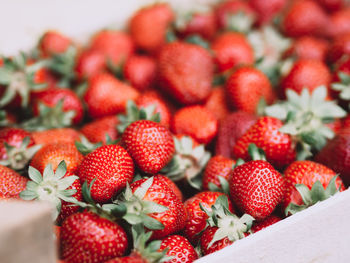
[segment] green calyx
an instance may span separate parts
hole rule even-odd
[[[325,86],[320,86],[313,91],[311,95],[307,88],[303,89],[300,95],[291,89],[286,91],[287,100],[265,108],[265,113],[268,115],[279,119],[285,122],[284,126],[280,130],[281,132],[292,135],[294,140],[298,143],[298,160],[302,160],[312,155],[312,151],[315,150],[320,151],[326,143],[328,139],[332,139],[334,136],[334,132],[324,124],[334,121],[335,118],[340,118],[346,115],[345,111],[333,101],[326,101],[327,91]]]
[[[263,149],[257,147],[255,144],[251,143],[248,147],[248,152],[252,160],[262,160],[266,161],[266,157],[265,153]],[[242,162],[241,164],[243,164]]]
[[[199,35],[197,34],[192,35],[188,36],[185,40],[185,42],[201,46],[202,47],[209,50],[210,48],[210,47],[209,43],[205,40]]]
[[[73,118],[76,114],[74,110],[66,111],[63,110],[64,99],[60,99],[55,106],[51,107],[47,106],[43,103],[39,103],[39,115],[35,117],[24,122],[22,125],[23,128],[30,131],[37,131],[51,129],[68,127],[71,126]]]
[[[24,108],[28,106],[29,102],[29,96],[31,90],[39,90],[45,88],[47,84],[39,84],[34,81],[36,72],[47,65],[48,61],[44,60],[38,62],[27,66],[27,57],[23,52],[20,55],[11,59],[7,58],[3,58],[4,63],[2,67],[0,67],[0,84],[5,86],[5,91],[0,101],[0,107],[4,107],[13,101],[18,94],[21,98],[21,106]]]
[[[139,120],[148,120],[156,122],[160,122],[160,114],[155,112],[156,108],[156,105],[151,105],[147,107],[140,107],[140,108],[131,100],[130,99],[127,103],[126,108],[126,115],[122,114],[118,115],[119,123],[117,126],[117,130],[121,135],[127,127],[132,123]]]
[[[215,243],[215,242],[227,237],[231,241],[235,241],[241,239],[245,237],[245,233],[249,232],[253,223],[254,218],[248,214],[244,214],[241,218],[238,217],[234,214],[229,211],[228,198],[224,195],[218,197],[214,205],[212,205],[211,210],[206,209],[201,203],[199,204],[201,209],[208,215],[207,226],[214,227],[219,227],[215,233],[213,238],[209,244],[208,243],[208,248]]]
[[[254,17],[250,15],[245,13],[245,12],[240,11],[236,13],[228,15],[226,19],[227,19],[228,29],[234,31],[245,33],[249,32],[254,22]]]
[[[10,145],[5,142],[4,144],[6,151],[7,158],[3,160],[0,161],[0,164],[11,168],[18,171],[24,169],[29,162],[37,151],[43,146],[41,145],[35,145],[31,147],[28,147],[28,146],[30,142],[30,137],[25,137],[19,147],[17,147]]]
[[[211,182],[208,185],[209,190],[213,192],[221,192],[227,194],[228,196],[230,192],[229,183],[226,179],[221,176],[218,176],[219,181],[220,183],[220,187]]]
[[[30,166],[28,171],[29,177],[31,180],[27,182],[26,189],[20,193],[20,197],[24,200],[36,200],[47,201],[54,205],[56,208],[54,215],[54,219],[55,221],[61,210],[62,200],[71,203],[77,202],[76,198],[72,197],[77,191],[73,189],[67,189],[79,178],[76,176],[72,176],[64,177],[67,170],[65,161],[61,161],[54,173],[51,164],[47,165],[44,170],[43,175],[36,169]]]
[[[306,185],[302,184],[296,184],[295,186],[301,197],[302,197],[303,203],[302,205],[298,205],[293,203],[290,203],[285,210],[285,214],[286,216],[290,214],[292,215],[309,207],[321,201],[323,201],[334,195],[340,191],[341,185],[338,189],[336,186],[336,179],[339,175],[335,175],[330,181],[326,189],[324,188],[319,180],[315,182],[310,190]]]
[[[339,72],[338,75],[340,79],[340,82],[336,83],[334,83],[331,85],[333,90],[340,92],[339,95],[340,98],[346,101],[350,101],[350,75],[343,72]],[[349,103],[349,107],[350,109],[350,105]]]
[[[93,143],[88,140],[85,136],[81,135],[80,136],[80,141],[75,141],[75,145],[80,153],[82,153],[84,156],[92,152],[103,145],[103,144],[102,140],[101,142]],[[104,145],[110,145],[115,144],[119,142],[119,140],[112,140],[110,136],[106,132],[106,144]]]
[[[209,152],[205,150],[205,146],[203,144],[193,147],[193,142],[192,137],[184,136],[180,139],[174,138],[175,149],[175,153],[172,159],[168,164],[168,165],[161,170],[161,173],[166,175],[168,177],[173,181],[178,181],[185,178],[192,187],[196,189],[201,189],[201,182],[202,184],[201,174],[205,167],[211,156]]]
[[[5,110],[0,110],[0,127],[4,127],[9,126],[9,121],[7,119],[7,114]]]

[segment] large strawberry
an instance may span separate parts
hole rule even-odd
[[[131,123],[125,130],[122,136],[122,142],[128,152],[138,167],[145,173],[154,174],[158,172],[170,162],[175,150],[174,141],[169,130],[163,126],[153,121],[143,120],[142,120]]]
[[[124,148],[118,145],[105,145],[88,154],[83,160],[77,170],[77,174],[83,184],[86,180],[89,184],[96,178],[91,190],[91,197],[97,202],[107,202],[126,186],[126,183],[130,183],[132,181],[134,174],[134,165],[131,158]]]
[[[164,46],[161,51],[158,58],[159,83],[161,87],[179,102],[183,104],[191,104],[198,103],[206,99],[210,93],[213,76],[213,62],[209,51],[197,45],[181,42],[174,42]]]
[[[64,261],[72,263],[95,263],[104,262],[115,257],[124,255],[128,247],[128,240],[127,235],[124,229],[116,223],[89,211],[84,211],[69,216],[63,223],[61,229],[60,241],[61,255]]]
[[[275,95],[269,80],[265,74],[259,70],[253,67],[240,67],[239,69],[235,70],[229,78],[226,83],[226,89],[228,96],[229,100],[229,104],[239,110],[245,111],[251,113],[257,113],[257,107],[261,99],[264,99],[267,104],[271,104],[275,97]]]
[[[164,3],[160,3],[146,7],[142,9],[135,13],[131,19],[129,24],[130,30],[131,35],[137,47],[138,47],[149,52],[157,52],[160,47],[165,43],[166,39],[166,32],[168,27],[174,18],[174,14],[169,5]]]
[[[282,175],[277,171],[274,168],[271,164],[263,160],[253,160],[238,166],[232,172],[229,183],[230,187],[230,193],[233,201],[239,208],[243,212],[249,214],[258,220],[262,220],[271,214],[277,205],[282,201],[285,190],[285,184]]]
[[[88,112],[91,117],[96,118],[123,112],[125,109],[127,101],[136,99],[139,95],[138,91],[132,87],[127,84],[122,82],[117,79],[112,75],[108,73],[101,73],[97,74],[90,78],[87,89],[84,95],[84,100],[87,104]]]
[[[0,166],[0,200],[6,199],[10,199],[14,198],[18,200],[20,192],[24,190],[26,188],[26,184],[28,180],[26,177],[22,176],[13,170],[5,166],[1,165]]]

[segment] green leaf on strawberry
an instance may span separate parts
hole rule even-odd
[[[350,99],[350,75],[343,72],[339,72],[338,74],[340,81],[331,85],[332,89],[338,92],[340,92],[339,95],[340,98],[344,100],[349,101]],[[350,103],[349,106],[350,108]]]

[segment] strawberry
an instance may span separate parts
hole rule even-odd
[[[120,145],[107,145],[99,148],[85,156],[77,169],[77,173],[82,183],[86,181],[90,184],[96,177],[96,180],[91,189],[91,196],[96,202],[103,203],[107,202],[112,198],[129,183],[132,181],[134,174],[134,167],[132,159],[126,151]]]
[[[271,164],[263,160],[253,160],[238,166],[232,172],[229,183],[231,197],[233,201],[239,208],[242,212],[247,213],[254,217],[257,220],[262,220],[270,215],[278,204],[282,201],[285,189],[284,180],[281,174],[277,171],[274,168]]]
[[[58,142],[56,143],[52,143],[44,146],[38,151],[36,152],[29,165],[38,170],[42,173],[47,165],[51,163],[53,170],[56,170],[60,162],[63,160],[66,161],[67,171],[71,172],[75,172],[76,169],[83,159],[82,155],[77,149],[73,143],[62,143]]]
[[[88,87],[84,96],[84,100],[87,104],[88,112],[91,117],[96,118],[123,112],[125,108],[127,100],[132,100],[136,99],[139,95],[138,91],[126,84],[120,81],[113,76],[108,73],[101,73],[93,76],[88,82]]]
[[[74,116],[72,120],[73,124],[79,124],[83,117],[83,107],[81,102],[78,96],[72,91],[68,89],[56,88],[51,88],[53,89],[48,89],[41,92],[36,93],[33,99],[33,105],[34,115],[39,115],[39,109],[43,103],[46,107],[54,107],[61,99],[63,102],[63,107],[62,105],[63,113],[65,112],[74,111]]]
[[[219,122],[226,118],[227,116],[230,112],[229,106],[227,101],[225,89],[222,87],[215,87],[211,92],[204,105],[203,106],[214,115]]]
[[[205,169],[203,176],[203,189],[206,190],[210,189],[211,190],[218,188],[218,189],[222,189],[226,194],[230,193],[224,189],[226,185],[228,191],[228,180],[234,165],[236,163],[235,161],[225,157],[218,155],[213,157],[209,160],[209,161]]]
[[[128,242],[127,235],[124,229],[116,223],[89,211],[84,211],[69,216],[63,223],[61,229],[61,236],[60,245],[62,258],[66,261],[72,263],[89,262],[93,263],[104,262],[115,257],[124,255],[128,246]]]
[[[336,174],[334,171],[323,165],[312,161],[304,161],[296,161],[292,163],[288,166],[284,172],[284,176],[286,184],[286,190],[283,203],[283,207],[285,208],[291,203],[300,205],[302,202],[301,197],[299,193],[295,187],[296,184],[303,184],[311,190],[312,187],[316,181],[320,181],[325,189]],[[337,188],[345,189],[341,179],[338,177],[335,182]]]
[[[106,135],[108,135],[111,139],[112,140],[116,140],[118,136],[118,132],[117,131],[116,126],[119,122],[119,121],[117,117],[112,115],[113,116],[106,116],[99,119],[94,120],[91,122],[84,125],[80,130],[80,131],[90,142],[95,143],[100,142],[102,141],[105,145],[106,143]]]
[[[257,21],[259,25],[267,24],[271,22],[281,10],[285,7],[288,2],[287,0],[274,0],[267,2],[263,0],[250,0],[249,3],[251,7],[255,10],[257,17]]]
[[[243,34],[231,32],[227,32],[218,36],[211,44],[211,48],[214,53],[215,61],[219,72],[223,72],[239,65],[244,64],[254,64],[254,52],[252,47],[245,36]]]
[[[10,199],[14,198],[18,200],[20,192],[24,190],[26,186],[26,184],[28,180],[27,178],[22,176],[13,170],[5,166],[1,165],[0,166],[0,200]]]
[[[74,129],[70,128],[60,128],[56,129],[52,129],[41,131],[34,131],[31,133],[34,140],[36,144],[40,144],[44,146],[44,145],[53,143],[54,142],[59,143],[57,142],[64,143],[74,143],[75,141],[79,141],[80,136],[79,132]]]
[[[229,210],[229,205],[228,201],[227,196],[220,196],[212,206],[210,210],[205,207],[201,205],[201,209],[205,212],[208,218],[207,221],[207,228],[203,232],[200,238],[200,247],[203,255],[206,255],[212,253],[230,245],[236,241],[243,238],[249,234],[250,229],[253,222],[254,218],[247,214],[245,214],[240,218],[238,217]]]
[[[76,77],[80,80],[93,77],[93,76],[106,70],[107,64],[106,65],[107,62],[104,54],[101,50],[91,49],[86,49],[88,50],[83,50],[79,55],[76,62],[75,69]]]
[[[197,243],[200,237],[200,232],[205,229],[206,225],[206,221],[208,218],[207,214],[200,209],[200,203],[204,208],[210,209],[215,203],[220,196],[226,196],[224,193],[204,191],[199,193],[192,197],[186,200],[184,204],[186,212],[188,217],[184,230],[184,234],[191,242],[193,244]],[[233,213],[233,208],[232,204],[230,200],[228,200],[228,209]]]
[[[132,17],[129,25],[131,36],[137,47],[151,53],[155,52],[165,43],[166,37],[166,32],[168,27],[173,20],[174,16],[173,12],[168,4],[162,3],[164,4],[156,4],[143,8],[136,12]]]
[[[296,61],[288,74],[282,81],[281,86],[283,94],[285,94],[288,88],[289,89],[293,90],[299,94],[301,93],[302,89],[307,88],[310,92],[314,91],[318,87],[323,85],[328,87],[331,81],[331,77],[330,72],[325,63],[321,62],[323,61],[301,59]]]
[[[329,49],[328,56],[328,60],[333,63],[340,59],[344,56],[344,57],[350,55],[350,33],[346,33],[340,35],[335,38],[334,39]]]
[[[309,35],[317,35],[321,36],[324,35],[324,28],[326,28],[328,21],[327,15],[319,5],[315,1],[309,0],[296,0],[291,4],[284,15],[283,19],[281,23],[282,28],[286,35],[293,37],[299,37]]]
[[[258,105],[261,99],[265,100],[267,104],[271,104],[273,102],[275,95],[269,80],[265,74],[259,70],[252,67],[241,67],[236,70],[232,74],[227,81],[225,86],[228,96],[229,100],[229,104],[233,106],[238,110],[245,111],[251,113],[256,113]]]
[[[328,25],[328,27],[329,35],[334,38],[335,37],[340,36],[344,34],[350,33],[350,25],[349,27],[350,21],[350,9],[349,7],[345,9],[343,9],[333,13],[330,17],[330,21]]]
[[[350,183],[350,175],[349,170],[350,164],[348,150],[349,152],[350,136],[350,129],[347,128],[340,131],[333,139],[329,141],[326,145],[319,153],[315,158],[315,161],[323,164],[341,175],[341,178],[347,187]]]
[[[296,157],[294,142],[292,141],[292,137],[288,134],[283,133],[279,131],[283,124],[281,121],[276,118],[270,117],[260,117],[244,134],[244,135],[237,140],[235,145],[233,148],[233,153],[236,158],[249,159],[248,149],[248,145],[252,143],[257,144],[255,145],[265,151],[267,160],[277,167],[283,167],[293,161]]]
[[[254,124],[257,118],[255,115],[242,111],[239,111],[232,113],[225,118],[221,123],[218,130],[218,135],[216,143],[215,151],[216,155],[221,155],[228,158],[233,157],[233,148],[239,138],[248,130],[250,126]]]
[[[191,104],[198,103],[206,99],[210,93],[213,76],[213,62],[209,51],[197,45],[180,42],[174,42],[164,46],[160,52],[158,59],[159,83],[163,90],[167,92],[180,103],[185,104]]]
[[[90,43],[90,48],[92,49],[101,51],[105,56],[106,60],[111,63],[115,66],[117,66],[124,62],[134,51],[134,44],[130,36],[126,33],[120,31],[110,30],[103,30],[94,35]]]
[[[24,168],[28,163],[33,156],[39,149],[42,146],[38,145],[35,145],[32,135],[28,132],[22,129],[18,128],[5,128],[0,130],[0,164],[8,166],[15,170],[20,170]]]
[[[218,127],[218,123],[214,115],[208,110],[205,107],[198,105],[194,106],[188,106],[181,109],[175,113],[171,123],[171,130],[176,134],[181,134],[188,135],[192,137],[200,143],[207,144],[216,136]],[[194,115],[197,118],[193,118]]]
[[[40,51],[42,57],[49,57],[55,54],[64,53],[72,43],[72,40],[70,39],[66,36],[59,32],[55,31],[48,31],[44,33],[44,34],[40,39],[38,47]]]
[[[162,240],[160,247],[160,250],[165,250],[167,247],[168,249],[166,253],[167,257],[172,257],[172,259],[165,262],[172,263],[190,263],[197,259],[198,259],[198,257],[197,253],[193,247],[190,243],[185,237],[178,235],[172,235]]]
[[[34,168],[30,166],[28,172],[30,180],[27,184],[26,189],[20,193],[20,197],[25,200],[36,200],[47,201],[56,207],[54,218],[59,225],[65,218],[78,211],[79,207],[77,206],[72,206],[72,202],[81,201],[82,197],[81,185],[78,177],[67,171],[66,164],[63,160],[57,167],[55,171],[52,169],[52,165],[48,164],[45,168],[43,174]]]
[[[122,136],[122,142],[128,152],[133,159],[136,165],[145,173],[154,174],[159,172],[171,159],[175,150],[174,145],[174,141],[170,132],[170,131],[163,126],[153,121],[145,120],[141,120],[131,123],[125,130]]]
[[[178,198],[179,200],[183,201],[184,199],[183,195],[181,191],[178,186],[177,186],[175,182],[174,182],[168,177],[164,175],[160,174],[158,174],[157,177],[158,178],[163,180],[174,193]]]
[[[330,12],[336,11],[342,8],[346,3],[344,0],[317,0],[317,2],[321,4],[324,8],[325,10],[332,11]]]
[[[251,230],[254,234],[255,233],[265,228],[278,222],[282,220],[281,218],[272,214],[263,220],[262,221],[254,222],[252,227]]]
[[[132,86],[138,90],[141,91],[147,90],[149,88],[154,84],[156,75],[157,67],[156,61],[152,57],[148,56],[134,55],[127,59],[124,65],[123,70],[123,74],[125,79],[129,81]]]

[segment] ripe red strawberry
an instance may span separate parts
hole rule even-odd
[[[228,181],[234,165],[236,163],[234,160],[218,155],[213,157],[209,160],[209,161],[205,169],[203,176],[203,186],[202,186],[204,190],[208,190],[211,188],[211,184],[219,188],[221,188],[225,191],[224,187],[221,183],[222,179]]]
[[[144,50],[152,53],[157,51],[165,43],[166,37],[166,32],[170,24],[173,20],[174,16],[173,12],[168,4],[161,3],[159,4],[155,4],[141,9],[134,14],[130,21],[129,27],[131,35],[136,46]]]
[[[135,100],[139,95],[138,91],[133,88],[125,83],[121,82],[112,75],[108,73],[102,73],[94,75],[89,81],[88,87],[84,96],[84,100],[86,103],[88,108],[88,112],[91,117],[96,118],[114,114],[119,113],[124,111],[128,100]]]
[[[281,86],[283,94],[285,94],[287,89],[291,89],[300,94],[303,88],[307,88],[311,92],[318,87],[323,85],[328,87],[331,81],[331,77],[330,72],[326,64],[321,61],[313,60],[307,60],[301,59],[296,61],[288,74],[282,81]]]
[[[156,76],[157,67],[156,62],[153,58],[149,56],[133,55],[127,59],[124,65],[123,72],[124,78],[129,81],[132,86],[138,90],[142,91],[146,90],[151,87],[154,83]]]
[[[192,104],[200,102],[206,99],[210,93],[213,77],[213,62],[209,51],[197,45],[180,42],[174,42],[164,46],[161,51],[158,58],[159,82],[161,87],[180,103],[185,104]]]
[[[327,25],[328,21],[327,15],[319,5],[315,1],[309,0],[297,0],[292,3],[289,7],[287,11],[284,16],[281,24],[284,32],[291,37],[299,37],[309,35],[317,35],[321,36],[325,34],[325,29]]]
[[[317,2],[321,4],[324,8],[325,10],[332,11],[330,12],[336,11],[342,8],[347,3],[343,0],[317,0]]]
[[[280,132],[279,130],[283,125],[282,121],[276,118],[272,117],[260,117],[246,132],[242,137],[237,140],[235,145],[233,148],[233,153],[236,158],[241,158],[245,160],[249,160],[248,148],[249,144],[254,143],[257,147],[262,149],[265,151],[267,160],[275,166],[281,168],[287,165],[293,161],[296,157],[296,153],[294,143],[291,136],[287,134]]]
[[[330,17],[330,21],[328,25],[328,33],[332,38],[345,34],[350,33],[350,9],[349,7],[345,9],[343,9],[333,13]]]
[[[329,49],[328,58],[329,61],[333,63],[341,59],[344,55],[344,57],[350,55],[350,33],[346,33],[338,36],[334,39]]]
[[[325,61],[329,46],[329,43],[325,40],[323,39],[310,36],[305,36],[297,39],[296,39],[292,45],[289,50],[287,50],[285,55],[290,56],[294,56],[299,59],[305,59],[307,60],[312,59],[316,60]]]
[[[117,66],[126,61],[126,60],[134,51],[134,44],[130,36],[126,33],[121,31],[109,30],[102,30],[95,35],[92,39],[90,44],[90,48],[98,50],[102,52],[105,56],[106,60],[110,62],[114,65]]]
[[[250,65],[254,63],[254,53],[253,49],[247,39],[243,34],[231,32],[227,32],[220,35],[212,42],[211,47],[214,53],[215,59],[216,64],[219,72],[223,72],[239,65],[246,64]]]
[[[83,159],[83,155],[78,151],[74,143],[66,143],[56,142],[58,143],[53,142],[53,143],[43,146],[34,156],[30,163],[30,165],[38,170],[42,173],[47,165],[51,164],[54,171],[58,166],[63,159],[66,163],[67,167],[67,171],[71,172],[75,172],[78,166]]]
[[[232,113],[225,118],[221,123],[219,127],[215,150],[216,155],[221,155],[225,157],[229,158],[233,157],[233,148],[237,141],[250,127],[250,126],[254,124],[257,118],[255,115],[242,111],[238,111],[233,113]]]
[[[225,89],[222,87],[215,87],[210,94],[205,103],[203,106],[209,110],[216,118],[219,122],[226,118],[227,116],[230,112],[229,106],[227,100]]]
[[[164,249],[168,248],[166,255],[170,257],[174,257],[170,260],[166,261],[166,262],[171,263],[190,263],[198,259],[198,257],[197,253],[194,248],[186,238],[182,236],[178,235],[172,235],[162,240],[162,242],[160,248],[160,250],[164,250]]]
[[[167,101],[166,102],[157,91],[153,90],[149,91],[147,91],[143,93],[137,98],[135,102],[138,107],[142,107],[145,108],[154,105],[155,107],[154,113],[159,113],[160,121],[159,123],[165,126],[165,127],[169,127],[170,125],[171,114]]]
[[[8,199],[12,199],[13,198],[18,199],[19,197],[20,192],[24,190],[26,188],[26,184],[28,180],[27,178],[22,176],[13,170],[2,165],[0,165],[0,200]]]
[[[253,160],[236,167],[233,171],[229,182],[230,186],[230,192],[232,200],[239,208],[242,212],[247,213],[254,217],[257,220],[263,220],[271,214],[275,208],[283,199],[285,189],[284,180],[281,174],[277,171],[274,168],[271,164],[263,160]]]
[[[33,102],[33,107],[34,115],[39,115],[40,104],[44,104],[48,107],[54,107],[59,101],[63,100],[63,112],[74,111],[74,116],[72,120],[74,124],[79,124],[83,117],[83,107],[81,102],[79,98],[72,90],[60,88],[53,88],[38,92],[34,95]]]
[[[134,174],[134,166],[131,158],[124,148],[118,145],[105,145],[95,150],[87,155],[80,164],[77,170],[77,173],[82,183],[86,181],[89,184],[96,178],[91,190],[91,197],[97,202],[103,203],[107,202],[112,198],[129,183],[132,181]]]
[[[251,113],[257,113],[257,107],[261,99],[265,100],[267,104],[271,104],[275,97],[275,95],[269,80],[265,74],[259,70],[252,67],[240,67],[231,75],[227,81],[225,86],[228,96],[229,104],[233,106],[238,110],[245,111]]]
[[[119,122],[118,118],[115,116],[107,116],[100,118],[86,124],[82,127],[80,131],[90,142],[95,143],[102,142],[106,145],[106,134],[110,137],[112,141],[117,139],[118,135],[118,131],[117,131],[116,127]]]
[[[100,50],[92,49],[89,49],[82,51],[79,55],[77,59],[75,69],[76,77],[80,80],[93,77],[93,76],[106,70],[107,62],[104,53]]]
[[[219,196],[227,196],[223,193],[219,192],[213,192],[205,191],[199,193],[192,197],[186,200],[184,204],[186,212],[188,217],[184,230],[184,234],[190,241],[193,244],[197,243],[200,237],[199,233],[206,228],[206,220],[208,219],[208,215],[203,211],[201,209],[199,203],[208,210],[214,205],[216,201]],[[228,200],[229,206],[229,210],[233,213],[233,208],[232,204],[230,200]]]
[[[284,209],[291,203],[302,205],[302,199],[299,193],[295,187],[296,184],[303,184],[311,190],[312,187],[316,181],[320,181],[325,189],[336,174],[334,171],[323,165],[312,161],[296,161],[290,164],[284,172],[284,174],[286,189],[283,204]],[[345,189],[341,179],[338,177],[336,180],[336,184],[337,188],[341,187],[341,191]]]
[[[155,122],[146,120],[141,120],[131,123],[125,130],[122,136],[122,142],[128,152],[133,159],[135,163],[143,172],[151,174],[157,173],[165,166],[166,166],[171,159],[175,151],[173,138],[169,130],[163,126]]]
[[[274,0],[267,2],[263,0],[250,0],[249,3],[251,7],[255,10],[257,16],[257,20],[258,24],[263,25],[261,24],[266,24],[270,23],[279,12],[285,7],[288,2],[287,0]]]
[[[184,199],[183,195],[181,191],[177,185],[168,177],[164,175],[158,174],[157,177],[158,178],[163,180],[174,193],[177,196],[179,200],[183,201]]]
[[[278,222],[282,220],[280,217],[273,215],[271,215],[269,216],[263,220],[262,221],[254,222],[253,227],[252,225],[251,231],[254,233],[259,231],[265,228]]]
[[[39,49],[41,53],[41,56],[46,57],[47,57],[51,56],[55,54],[64,53],[72,43],[72,40],[70,39],[66,36],[59,32],[55,31],[48,31],[44,33],[44,34],[41,38],[39,44]]]
[[[128,242],[127,235],[123,228],[116,223],[91,212],[85,211],[70,215],[63,223],[61,229],[61,236],[60,245],[62,258],[66,261],[72,263],[90,262],[95,263],[103,262],[118,256],[123,256],[128,246]]]
[[[58,143],[73,143],[80,140],[80,136],[79,132],[71,128],[59,128],[55,129],[51,129],[42,131],[36,131],[32,132],[32,136],[36,144],[45,145],[53,143],[53,142]]]
[[[168,209],[160,211],[162,212],[147,213],[148,216],[154,219],[163,225],[163,229],[154,230],[152,234],[152,239],[158,239],[163,238],[169,235],[177,232],[183,229],[186,221],[187,217],[184,206],[182,202],[175,194],[172,189],[168,187],[167,183],[164,179],[157,175],[147,179],[143,179],[136,181],[130,185],[130,187],[135,196],[136,194],[141,201],[151,201]],[[140,213],[140,212],[131,208],[127,210],[133,212]],[[137,191],[143,193],[143,197],[138,196]],[[147,227],[146,223],[144,222],[145,226]],[[146,183],[147,187],[144,187]]]
[[[214,115],[204,107],[199,105],[194,106],[188,106],[181,109],[174,114],[173,119],[171,125],[171,130],[176,134],[181,134],[188,135],[192,137],[200,143],[207,144],[216,136],[218,127],[218,123]]]

